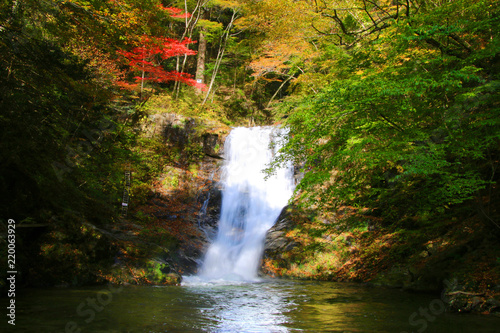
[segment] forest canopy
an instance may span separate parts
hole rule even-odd
[[[277,107],[291,129],[283,158],[303,164],[305,176],[299,186],[311,201],[328,205],[355,204],[371,207],[393,221],[416,216],[425,217],[445,210],[451,206],[475,198],[483,205],[479,198],[496,186],[500,135],[499,82],[499,4],[495,1],[457,1],[317,1],[311,8],[311,27],[316,33],[314,44],[316,55],[302,59],[301,75],[292,81],[290,96]],[[292,61],[288,61],[290,73],[294,73]]]
[[[282,158],[302,165],[306,175],[299,187],[314,202],[332,204],[363,202],[377,207],[385,205],[398,206],[394,218],[438,211],[478,196],[494,186],[497,177],[499,132],[498,101],[499,4],[491,0],[442,0],[244,1],[193,1],[78,0],[58,1],[29,0],[25,1],[3,1],[1,7],[2,117],[3,137],[16,139],[2,140],[3,169],[31,175],[22,179],[25,194],[44,190],[40,184],[54,176],[50,160],[63,160],[68,157],[65,146],[76,146],[86,127],[95,128],[102,117],[119,122],[136,110],[122,101],[137,98],[143,101],[153,94],[171,91],[178,98],[181,82],[203,89],[201,106],[219,94],[228,116],[266,120],[283,118],[291,133]],[[5,176],[3,181],[6,185],[15,178]],[[28,155],[33,163],[20,162]]]

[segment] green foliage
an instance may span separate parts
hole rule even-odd
[[[198,22],[198,27],[203,29],[207,42],[212,43],[218,42],[217,41],[217,40],[221,35],[223,31],[223,26],[221,22],[216,22],[209,20],[200,19]]]
[[[495,31],[499,31],[498,6],[489,0],[476,3],[457,1],[452,4],[413,15],[411,21],[403,20],[393,22],[373,41],[367,40],[347,52],[338,51],[337,65],[331,69],[332,80],[316,95],[292,99],[281,106],[280,113],[288,115],[286,123],[290,126],[289,141],[276,165],[290,159],[297,163],[303,163],[306,174],[299,186],[304,198],[320,204],[359,204],[382,208],[382,213],[391,220],[409,216],[424,216],[430,212],[442,212],[451,205],[458,204],[474,197],[497,177],[495,173],[500,135],[498,64],[497,60],[500,49]]]
[[[160,281],[164,279],[166,274],[162,271],[169,266],[165,264],[154,262],[148,262],[146,267],[147,271],[146,275],[150,280],[155,281]]]
[[[187,117],[202,119],[208,121],[217,121],[227,125],[232,125],[237,117],[231,117],[232,110],[228,109],[218,99],[207,103],[204,107],[200,107],[203,97],[195,95],[193,91],[186,90],[183,95],[178,98],[173,98],[172,95],[166,92],[151,97],[144,105],[141,111],[146,114],[153,114],[170,112]]]
[[[53,231],[42,236],[40,240],[40,244],[39,253],[37,253],[37,262],[31,262],[29,274],[26,278],[28,283],[41,286],[50,285],[54,283],[63,283],[75,285],[90,283],[99,280],[98,271],[103,267],[109,266],[113,261],[113,255],[117,249],[111,244],[107,238],[98,231],[92,225],[86,224],[81,224],[79,228],[74,228],[75,220],[80,220],[82,218],[71,213],[67,213],[56,220],[58,225],[53,227]]]
[[[135,205],[141,205],[145,204],[147,200],[150,196],[152,188],[150,184],[140,182],[140,184],[138,181],[138,184],[134,184],[131,188],[130,199],[131,200],[133,201]]]

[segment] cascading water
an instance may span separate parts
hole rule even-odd
[[[279,143],[275,142],[274,148],[269,147],[278,133],[284,133],[283,129],[272,127],[254,127],[252,128],[237,128],[232,130],[225,143],[225,163],[222,176],[223,188],[222,205],[217,237],[214,242],[209,248],[199,273],[199,278],[206,280],[237,280],[252,281],[257,279],[258,267],[263,250],[265,236],[268,229],[273,226],[282,209],[287,203],[293,192],[294,184],[292,167],[278,169],[275,174],[265,179],[264,169],[268,166],[277,150]]]

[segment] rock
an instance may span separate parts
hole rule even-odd
[[[202,205],[202,209],[199,213],[198,220],[198,224],[201,230],[206,237],[205,242],[208,247],[208,244],[215,236],[219,219],[220,217],[222,201],[222,192],[217,182],[211,182],[207,191],[202,192],[197,201]]]
[[[423,251],[419,254],[420,257],[425,258],[429,256],[429,252],[425,250]]]
[[[141,129],[148,137],[152,137],[158,135],[162,135],[168,138],[170,133],[168,129],[175,128],[183,128],[186,119],[184,116],[172,113],[159,113],[150,115],[149,115],[148,119],[144,122]]]
[[[269,232],[266,238],[265,249],[269,251],[278,251],[281,249],[285,249],[289,243],[285,236],[287,234],[283,231],[278,231],[274,230]]]
[[[299,244],[295,242],[291,242],[289,243],[288,243],[284,249],[284,253],[285,252],[291,251],[294,248],[298,246],[299,246]]]
[[[220,143],[219,136],[218,134],[209,133],[205,133],[202,137],[203,141],[203,150],[206,155],[217,158],[223,158],[219,156],[219,152],[220,148],[219,149],[217,149],[218,145],[220,147]]]
[[[282,254],[291,250],[300,244],[291,239],[286,237],[287,231],[292,229],[295,224],[292,220],[290,215],[290,211],[289,207],[285,207],[282,211],[275,224],[267,233],[265,241],[264,256],[266,258],[273,259],[282,259]]]
[[[488,312],[491,312],[500,310],[500,300],[493,297],[486,300],[485,305],[487,309]]]
[[[228,131],[226,127],[221,128],[219,124],[208,124],[194,118],[188,117],[173,113],[159,113],[150,115],[142,125],[141,129],[147,137],[161,136],[165,141],[182,148],[189,144],[195,143],[199,145],[204,154],[216,159],[222,159],[221,154],[221,150],[223,146],[225,135]],[[211,125],[215,126],[212,129]]]

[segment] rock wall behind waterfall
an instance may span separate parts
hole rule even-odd
[[[172,113],[160,113],[151,115],[142,121],[140,129],[144,138],[157,145],[163,146],[165,153],[169,155],[169,162],[162,166],[160,173],[155,173],[147,183],[138,185],[132,170],[132,191],[128,215],[124,222],[124,230],[115,233],[131,244],[126,246],[140,249],[135,253],[117,253],[117,261],[114,266],[116,279],[123,282],[134,283],[151,283],[155,284],[178,283],[181,274],[192,274],[196,273],[200,258],[205,251],[215,231],[220,214],[221,194],[219,182],[220,170],[223,159],[223,143],[230,130],[227,126],[213,121],[192,118]],[[172,281],[169,276],[177,276]]]

